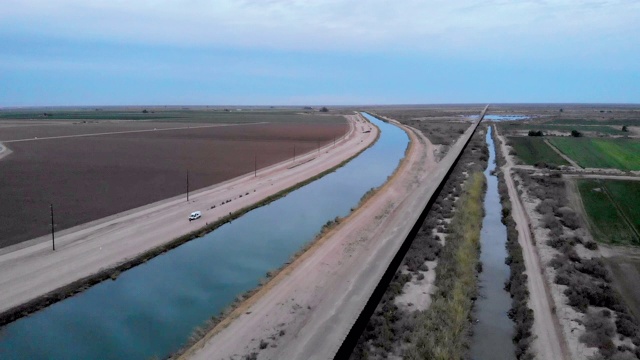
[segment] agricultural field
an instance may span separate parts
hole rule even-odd
[[[175,196],[186,193],[186,175],[188,170],[190,192],[254,171],[254,162],[259,169],[288,159],[332,142],[347,132],[348,126],[343,116],[299,115],[295,114],[247,117],[243,114],[233,113],[238,118],[230,118],[228,125],[218,121],[195,122],[195,118],[185,122],[100,120],[72,121],[9,119],[0,120],[0,141],[13,152],[0,160],[0,197],[3,203],[0,209],[0,248],[47,234],[50,230],[49,205],[54,204],[57,231]]]
[[[561,165],[569,165],[567,161],[564,159],[545,143],[543,137],[507,137],[508,141],[515,151],[517,156],[524,163],[528,165],[534,165],[540,162],[544,162],[548,164]]]
[[[273,109],[255,108],[243,109],[209,108],[200,107],[190,108],[161,107],[157,108],[150,107],[148,108],[66,109],[48,109],[44,108],[37,111],[33,110],[8,110],[0,111],[0,125],[4,120],[15,121],[19,120],[28,121],[48,121],[85,122],[100,121],[134,121],[175,122],[218,123],[241,123],[265,121],[270,122],[294,122],[305,121],[311,115],[317,115],[319,112],[306,108],[283,108]],[[328,116],[327,121],[331,121],[334,117]]]
[[[640,240],[637,234],[640,230],[639,203],[640,205],[640,182],[634,181],[602,180],[585,180],[578,180],[577,184],[592,231],[593,236],[601,242],[613,244],[627,244],[640,245]]]
[[[616,119],[612,117],[607,118],[603,117],[600,119],[569,119],[561,118],[550,121],[550,124],[567,125],[573,125],[577,124],[588,125],[607,125],[619,127],[625,126],[640,126],[640,117],[636,116],[637,117],[633,117],[621,119]]]
[[[597,125],[574,124],[570,125],[552,125],[548,123],[532,122],[512,122],[505,124],[499,124],[501,133],[525,133],[531,130],[537,131],[539,130],[544,132],[545,134],[558,133],[569,135],[573,129],[586,134],[601,135],[612,135],[621,136],[628,135],[628,132],[623,132],[621,126]]]
[[[561,151],[574,160],[581,166],[587,168],[616,168],[622,170],[640,170],[640,140],[634,139],[615,139],[593,138],[553,137],[548,140]]]

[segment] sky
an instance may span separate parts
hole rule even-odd
[[[0,9],[0,107],[122,105],[335,105],[480,103],[640,103],[640,1],[534,1],[304,0],[128,0],[3,0]]]

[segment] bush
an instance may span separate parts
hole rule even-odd
[[[598,247],[597,243],[593,241],[589,241],[584,244],[585,248],[586,248],[590,250],[596,250]]]
[[[638,327],[630,316],[624,313],[619,313],[615,323],[618,333],[624,336],[634,338],[638,333]]]
[[[543,132],[540,130],[537,131],[531,130],[528,132],[528,136],[535,136],[537,137],[544,136]]]

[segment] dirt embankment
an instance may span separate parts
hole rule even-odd
[[[410,149],[398,172],[380,191],[331,232],[317,242],[315,246],[277,276],[265,289],[248,300],[230,317],[231,321],[223,322],[202,340],[184,354],[182,358],[220,359],[244,355],[286,359],[333,357],[395,254],[427,202],[474,130],[475,126],[468,130],[440,163],[435,163],[432,144],[425,138],[417,142],[418,133],[407,131],[412,140]]]
[[[160,248],[186,233],[195,232],[208,223],[214,223],[228,215],[262,201],[338,165],[368,146],[376,138],[378,130],[359,116],[349,116],[350,131],[335,146],[331,143],[320,149],[296,158],[296,166],[289,160],[258,171],[256,176],[251,173],[197,192],[191,195],[188,203],[183,195],[63,231],[56,236],[56,251],[51,251],[51,242],[46,238],[21,244],[0,250],[0,287],[3,291],[0,295],[0,311],[5,311],[35,299],[46,299],[45,295],[72,283],[127,263],[153,249]],[[200,209],[203,214],[201,220],[192,223],[187,220],[188,213]],[[371,127],[371,133],[356,131],[356,125]]]

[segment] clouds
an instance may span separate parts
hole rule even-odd
[[[493,49],[520,47],[520,43],[563,43],[592,40],[595,46],[602,45],[603,38],[638,45],[638,40],[628,35],[639,33],[640,7],[637,1],[437,1],[339,0],[317,1],[283,0],[226,0],[208,1],[142,0],[138,1],[104,0],[85,1],[77,0],[9,0],[0,14],[1,32],[42,33],[67,38],[195,46],[226,46],[314,51],[320,49],[346,51],[350,50],[364,51],[377,49],[423,51],[457,51],[483,43]]]
[[[340,103],[533,101],[640,101],[640,42],[640,1],[589,1],[547,0],[517,1],[495,0],[458,1],[446,0],[135,0],[3,0],[0,20],[0,84],[0,104],[39,104],[54,100],[58,105],[78,103],[74,99],[103,104],[134,103],[314,103],[313,99]],[[65,95],[56,91],[62,85],[69,91]]]

